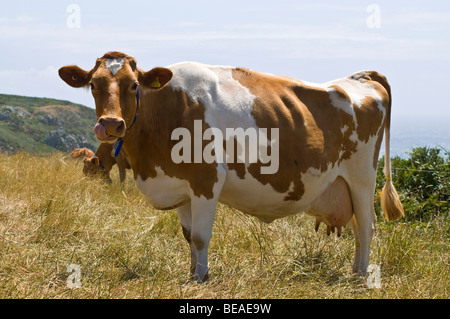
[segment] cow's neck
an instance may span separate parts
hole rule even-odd
[[[162,167],[171,160],[170,155],[170,133],[171,131],[169,119],[175,115],[164,111],[165,105],[164,99],[158,99],[159,93],[146,90],[141,90],[139,113],[135,122],[128,133],[123,139],[124,140],[123,147],[130,160],[131,167],[132,167],[135,180],[139,175],[144,180],[150,177],[156,177],[156,167]]]
[[[161,168],[167,175],[180,177],[185,173],[182,168],[186,165],[175,164],[171,157],[172,146],[178,142],[171,140],[171,135],[174,129],[184,127],[191,131],[193,137],[194,120],[205,120],[205,106],[199,101],[192,101],[183,91],[177,90],[173,90],[169,85],[158,91],[146,90],[142,90],[138,117],[130,131],[124,138],[124,142],[123,146],[128,156],[129,156],[135,179],[139,176],[144,180],[149,177],[156,177],[156,167]],[[205,121],[203,124],[203,130],[207,128]]]

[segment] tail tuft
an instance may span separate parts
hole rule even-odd
[[[371,78],[381,84],[387,91],[389,100],[387,104],[385,124],[385,165],[384,170],[386,178],[386,183],[381,192],[381,207],[384,213],[384,215],[387,221],[395,221],[405,216],[404,210],[398,194],[391,180],[391,169],[390,146],[390,132],[391,114],[392,98],[390,85],[385,77],[375,72],[371,72]]]
[[[398,194],[390,178],[387,178],[386,183],[382,190],[381,195],[381,206],[385,217],[387,221],[394,221],[399,219],[405,216],[404,210]]]

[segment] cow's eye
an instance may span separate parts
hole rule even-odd
[[[133,83],[133,86],[132,84],[131,88],[134,92],[137,88],[138,84],[137,83]]]
[[[94,90],[95,88],[94,84],[92,83],[90,83],[90,86],[91,90]]]

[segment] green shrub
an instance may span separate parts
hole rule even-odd
[[[392,158],[392,169],[394,185],[399,193],[406,214],[405,219],[408,221],[428,222],[438,216],[448,217],[450,208],[450,163],[449,152],[444,149],[445,155],[440,154],[443,149],[438,148],[420,147],[416,147],[409,153],[409,157],[405,159],[398,157]],[[377,189],[381,189],[385,181],[385,177],[383,172],[384,164],[384,157],[379,160],[377,179]],[[379,202],[379,196],[375,196],[377,202],[376,209],[378,215],[380,213]]]

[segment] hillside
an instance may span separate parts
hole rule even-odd
[[[40,98],[0,94],[0,153],[10,153],[20,150],[35,153],[46,153],[56,151],[70,152],[74,149],[80,147],[87,147],[91,149],[96,149],[99,144],[93,132],[96,117],[95,110],[68,101],[44,98]]]

